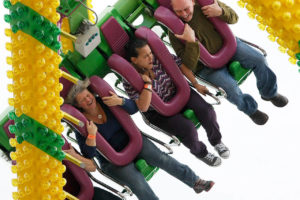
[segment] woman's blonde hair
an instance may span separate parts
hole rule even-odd
[[[83,80],[78,80],[76,85],[75,83],[70,90],[66,98],[65,103],[71,104],[73,105],[77,105],[76,96],[80,93],[86,89],[87,89],[90,84],[90,83],[89,79],[84,79],[86,80],[81,81]]]

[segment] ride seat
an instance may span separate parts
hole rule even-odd
[[[133,161],[138,154],[141,150],[142,146],[142,138],[141,134],[136,126],[130,117],[127,112],[118,106],[108,107],[120,123],[129,137],[129,142],[125,148],[121,152],[116,152],[104,138],[101,134],[97,133],[96,139],[97,149],[111,162],[116,165],[121,166],[125,165]],[[89,80],[90,80],[90,84],[89,88],[95,93],[99,95],[100,97],[109,96],[109,91],[114,91],[104,80],[96,76],[92,76]],[[61,108],[63,111],[75,117],[81,121],[86,124],[87,120],[85,116],[81,112],[71,105],[67,104],[63,104]],[[68,91],[72,86],[73,83],[61,77],[61,83],[65,86],[61,93],[62,98],[66,98]],[[80,127],[76,125],[71,122],[69,122],[72,126],[78,130],[83,136],[87,137],[88,133],[85,127]]]
[[[112,158],[103,153],[105,157],[109,160],[114,164],[119,165],[124,165],[124,163],[128,163],[132,161],[136,156],[140,152],[136,150],[141,148],[141,136],[140,132],[136,133],[136,126],[133,124],[131,119],[127,113],[123,109],[119,109],[122,111],[124,117],[123,122],[130,118],[127,122],[128,122],[127,127],[129,124],[134,128],[135,132],[133,136],[136,139],[130,143],[134,145],[135,140],[138,143],[134,146],[131,146],[131,148],[135,148],[136,151],[133,150],[127,152],[122,155],[115,155],[119,154],[113,149],[106,147],[106,152],[109,151],[114,158],[112,162]],[[148,165],[143,159],[139,159],[135,164],[138,170],[142,173],[146,180],[150,180],[153,175],[158,171],[158,168],[154,166]],[[114,91],[106,82],[98,77],[91,77],[90,79],[92,88],[100,94],[100,90],[103,94],[103,92],[101,88],[106,87],[106,94],[102,96],[107,96],[109,91]],[[86,120],[84,116],[74,107],[70,105],[63,105],[62,109],[78,118],[78,119],[82,119]],[[73,84],[69,81],[61,77],[60,81],[64,86],[61,92],[61,96],[65,99]],[[85,131],[84,129],[72,124],[78,131]],[[97,133],[97,148],[102,152],[98,147],[99,143],[98,142],[99,138]],[[101,87],[97,88],[97,84],[101,84]],[[117,110],[114,114],[119,115]],[[106,141],[101,137],[99,139],[104,140],[102,143]],[[67,71],[64,67],[62,70]],[[128,155],[131,153],[130,158]],[[93,79],[96,82],[92,82]],[[126,158],[122,158],[123,155]],[[121,162],[121,159],[125,161]],[[123,149],[121,152],[125,151]]]
[[[81,168],[73,163],[67,160],[63,160],[62,162],[66,167],[66,171],[63,175],[63,176],[67,181],[66,185],[64,186],[64,190],[81,200],[92,200],[94,195],[94,190],[93,185],[88,175],[85,171],[85,170]],[[70,149],[70,145],[66,139],[62,136],[65,141],[65,143],[63,147],[62,146],[62,150],[66,150]]]
[[[15,138],[15,135],[10,133],[9,128],[10,125],[14,125],[14,120],[9,119],[8,114],[14,110],[10,107],[8,107],[4,112],[0,114],[0,116],[4,116],[3,117],[0,122],[0,150],[2,150],[5,155],[7,160],[10,160],[10,155],[9,157],[10,152],[15,150],[15,148],[10,146],[9,141],[9,139],[14,138]],[[15,165],[16,163],[16,161],[12,161],[12,164]]]
[[[228,25],[223,21],[217,17],[208,18],[220,34],[223,40],[224,44],[222,48],[215,54],[210,54],[203,45],[199,42],[200,54],[200,61],[208,67],[216,69],[220,68],[228,63],[234,54],[236,50],[236,40]],[[177,17],[173,11],[169,0],[157,0],[160,5],[156,10],[154,15],[157,20],[166,26],[169,30],[175,34],[182,34],[184,30],[184,24],[181,19]],[[238,85],[239,85],[251,74],[252,70],[242,67],[238,61],[234,61],[229,64],[228,69],[233,78],[236,80]],[[213,3],[213,0],[197,0],[198,4],[202,6],[208,5]],[[265,52],[259,47],[249,42],[242,40],[250,45],[259,49],[263,52],[264,56],[266,56]]]
[[[146,40],[151,48],[155,56],[159,59],[166,71],[171,77],[174,82],[176,81],[176,88],[179,86],[181,90],[189,91],[187,92],[178,93],[178,89],[176,96],[179,101],[175,101],[170,104],[163,102],[155,92],[152,93],[152,98],[151,105],[161,114],[167,116],[171,116],[181,111],[186,104],[189,97],[190,89],[187,82],[175,63],[166,47],[157,35],[149,29],[145,27],[141,27],[135,31],[136,37],[142,38]],[[101,30],[103,34],[111,48],[114,53],[108,60],[108,63],[110,67],[131,83],[132,86],[136,89],[141,92],[143,85],[143,81],[138,73],[130,63],[122,57],[125,57],[125,51],[124,47],[129,40],[129,37],[124,30],[114,18],[110,18],[101,26]],[[195,115],[193,110],[189,109],[184,112],[184,116],[192,121],[197,129],[201,126],[200,122]],[[168,133],[153,125],[143,116],[144,121],[153,128],[159,131],[161,131],[170,136],[173,136]],[[173,140],[173,138],[170,143],[174,143],[178,144],[177,139]]]
[[[237,44],[236,43],[236,39],[228,25],[228,24],[217,17],[208,18],[214,26],[221,36],[223,40],[223,46],[218,52],[214,54],[210,54],[204,46],[199,42],[200,54],[200,59],[202,63],[211,68],[217,69],[222,67],[226,65],[235,53]],[[157,0],[160,5],[156,10],[154,14],[155,18],[160,22],[169,28],[169,30],[175,34],[183,34],[184,30],[184,24],[179,17],[176,16],[172,9],[170,2],[172,0]],[[197,0],[198,4],[201,6],[209,5],[215,2],[212,0]]]
[[[151,106],[155,108],[159,113],[165,116],[171,116],[181,111],[186,104],[189,98],[190,94],[190,89],[188,84],[172,57],[168,50],[157,35],[149,29],[145,27],[141,27],[134,32],[136,37],[145,39],[148,43],[154,55],[159,59],[167,73],[169,74],[176,87],[176,94],[169,102],[165,102],[153,91],[152,96]],[[141,77],[131,64],[125,59],[125,51],[124,47],[129,41],[129,37],[116,20],[112,16],[101,26],[101,30],[103,34],[111,48],[114,53],[108,60],[108,65],[115,71],[128,81],[136,90],[140,92],[143,88],[144,83]]]

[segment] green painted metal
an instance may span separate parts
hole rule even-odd
[[[84,18],[85,19],[89,19],[88,15],[88,11],[84,6],[80,5],[74,10],[73,11],[68,18],[69,19],[70,31],[71,34],[75,34],[80,25]]]
[[[229,66],[229,71],[230,73],[237,82],[238,85],[242,84],[245,79],[249,76],[252,71],[253,70],[247,69],[242,67],[240,63],[237,61],[233,61]]]
[[[95,50],[91,52],[91,53],[88,57],[78,62],[77,66],[80,73],[86,76],[86,77],[90,77],[94,75],[98,76],[103,78],[104,76],[110,72],[111,72],[110,68],[108,67],[106,59],[96,50]]]
[[[148,5],[150,5],[153,9],[157,9],[159,6],[158,2],[155,0],[143,0],[143,2],[144,2]]]
[[[0,146],[3,146],[8,152],[9,150],[9,152],[14,150],[14,148],[10,146],[9,141],[9,139],[3,127],[7,122],[9,120],[8,115],[9,112],[13,110],[13,107],[9,107],[5,109],[0,115],[0,120],[1,118],[0,125]]]
[[[149,181],[152,177],[159,169],[160,168],[156,167],[146,164],[148,163],[143,159],[139,159],[135,164],[136,168],[141,172],[147,181]]]
[[[144,4],[140,4],[131,14],[132,15],[130,15],[126,18],[125,19],[130,23],[134,22],[134,21],[138,16],[142,14],[142,13],[146,7]]]
[[[156,25],[158,24],[156,19],[153,17],[154,11],[158,6],[157,2],[152,0],[147,1],[137,0],[119,0],[119,1],[115,3],[113,7],[117,10],[120,15],[130,24],[133,24],[135,20],[139,17],[143,17],[143,22],[135,27],[138,28],[142,26],[147,26],[145,27],[151,28]]]
[[[60,67],[65,67],[71,75],[81,80],[82,79],[78,74],[76,71],[76,67],[70,62],[71,61],[67,59],[69,58],[64,57],[59,67],[62,68]]]
[[[51,49],[55,51],[59,50],[61,46],[60,42],[57,39],[60,33],[60,29],[46,18],[42,16],[38,13],[32,9],[19,2],[14,5],[8,5],[5,7],[9,7],[10,13],[4,16],[6,22],[11,24],[11,30],[16,34],[19,30],[25,33],[30,35]]]
[[[141,5],[142,1],[140,0],[118,0],[113,6],[124,19],[126,19]]]
[[[23,114],[19,117],[17,117],[14,111],[9,113],[9,118],[15,121],[15,124],[9,126],[9,131],[13,134],[15,134],[17,142],[20,144],[24,141],[26,141],[30,143],[46,153],[60,161],[61,161],[65,158],[65,154],[62,150],[62,146],[64,145],[65,141],[62,137],[53,131],[30,117]]]
[[[75,52],[71,52],[69,51],[67,55],[66,56],[66,57],[75,68],[77,64],[77,63],[81,61],[81,60],[85,58],[80,54],[80,53],[75,50],[73,51]]]
[[[185,109],[184,115],[187,119],[191,120],[197,129],[201,126],[201,124],[195,114],[193,110],[191,109],[187,109],[186,111]]]
[[[72,0],[60,0],[60,5],[57,9],[57,12],[62,14],[66,16],[68,16],[76,9],[81,5],[78,1]]]

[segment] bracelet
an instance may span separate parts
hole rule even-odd
[[[122,102],[121,106],[123,106],[124,105],[126,101],[125,98],[122,98]]]
[[[146,84],[148,83],[144,84],[144,89],[148,89],[152,90],[152,85],[150,84]]]
[[[96,135],[94,135],[88,134],[87,138],[90,139],[95,139],[96,137]]]
[[[152,92],[152,90],[148,88],[142,88],[150,92]]]

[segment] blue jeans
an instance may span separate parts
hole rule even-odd
[[[171,175],[182,181],[190,187],[193,187],[196,182],[199,178],[189,167],[180,163],[176,160],[165,153],[161,151],[151,142],[147,138],[143,137],[143,145],[142,150],[137,157],[138,159],[143,158],[149,165],[156,166],[164,170]],[[133,162],[125,166],[116,166],[110,163],[103,163],[102,166],[103,171],[108,175],[119,181],[119,182],[128,186],[139,199],[144,200],[155,200],[159,199],[154,193],[146,181],[143,175],[138,171]]]
[[[237,42],[237,48],[235,53],[231,60],[232,61],[239,61],[243,67],[248,69],[252,69],[256,77],[257,83],[257,87],[261,96],[266,99],[269,99],[277,95],[277,89],[276,76],[273,71],[269,68],[265,58],[263,55],[253,48],[236,38]],[[227,95],[227,99],[238,107],[238,109],[242,111],[248,115],[250,115],[257,111],[257,103],[251,95],[243,93],[242,92],[234,79],[230,74],[226,65],[222,68],[217,70],[211,68],[205,67],[196,73],[197,75],[210,82],[222,88],[226,91]]]
[[[101,189],[97,187],[94,187],[94,193],[93,200],[98,200],[102,199],[109,200],[120,200],[122,199],[109,192],[105,190]]]

